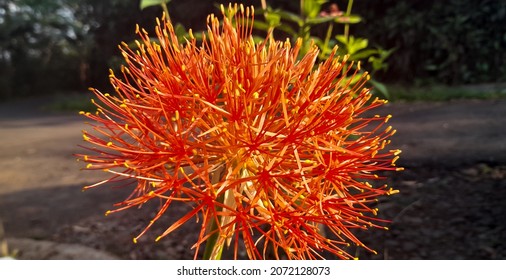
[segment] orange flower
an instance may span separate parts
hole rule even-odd
[[[353,258],[343,248],[352,244],[368,248],[354,236],[353,230],[377,227],[376,210],[369,205],[379,196],[396,193],[385,186],[372,186],[377,171],[401,169],[394,166],[399,150],[384,150],[394,130],[384,126],[390,116],[364,116],[367,111],[386,102],[378,99],[371,100],[370,91],[363,86],[368,77],[349,72],[351,67],[334,56],[315,67],[318,51],[315,46],[298,61],[300,40],[292,47],[289,42],[279,42],[271,40],[255,43],[252,37],[253,9],[233,6],[224,14],[222,26],[214,15],[208,16],[208,29],[200,46],[192,35],[185,45],[179,45],[172,23],[163,19],[156,28],[157,41],[151,40],[146,31],[137,29],[142,42],[137,42],[137,51],[123,44],[121,50],[126,62],[120,78],[111,72],[110,79],[116,93],[112,95],[93,90],[99,100],[96,114],[82,113],[92,120],[94,132],[82,132],[91,154],[77,155],[87,163],[87,168],[104,170],[112,174],[111,178],[86,188],[95,187],[107,182],[120,182],[126,179],[135,179],[136,186],[131,195],[112,212],[140,205],[156,197],[164,201],[156,216],[136,240],[161,216],[180,203],[188,203],[194,208],[166,230],[159,238],[166,236],[190,219],[196,219],[203,225],[194,247],[196,259],[199,246],[207,242],[214,244],[209,256],[218,259],[224,246],[232,246],[235,258],[242,242],[250,259],[263,259],[268,253],[277,258],[300,259],[321,259],[325,250],[343,259]],[[360,80],[352,87],[348,75]]]

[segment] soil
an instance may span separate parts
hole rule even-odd
[[[440,103],[400,103],[387,104],[374,113],[394,115],[390,123],[398,132],[392,139],[391,147],[403,149],[398,165],[407,168],[402,172],[388,174],[388,184],[400,190],[399,194],[382,198],[378,203],[379,217],[390,220],[388,231],[373,229],[357,233],[365,244],[377,251],[377,255],[363,249],[350,248],[350,252],[362,259],[506,259],[506,150],[506,99],[494,100],[463,100]],[[158,242],[153,239],[187,209],[180,207],[164,217],[135,244],[131,241],[147,224],[158,204],[154,203],[140,209],[128,210],[105,217],[104,212],[128,195],[127,191],[109,186],[82,192],[81,187],[103,178],[101,173],[80,171],[81,166],[72,155],[81,149],[76,145],[82,143],[81,130],[87,128],[78,114],[52,113],[43,108],[52,101],[48,97],[0,104],[0,218],[3,222],[10,252],[20,259],[192,259],[194,253],[190,248],[196,238],[198,224],[186,223],[182,228]]]

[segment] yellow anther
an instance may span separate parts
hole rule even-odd
[[[108,142],[107,145],[109,147],[110,147],[114,144],[112,142]]]
[[[86,165],[86,168],[90,168],[94,165],[90,163]]]
[[[389,195],[396,194],[400,192],[399,190],[395,190],[392,188],[391,188],[387,191],[387,195]]]
[[[108,210],[105,212],[105,216],[108,216],[111,212],[112,211]]]
[[[120,105],[121,108],[127,108],[127,105],[123,103],[123,104]]]
[[[137,242],[137,238],[133,238],[133,243],[136,244]]]
[[[79,113],[80,115],[84,115],[86,113],[84,111],[80,111]]]
[[[395,166],[395,162],[399,159],[399,156],[395,156],[392,161],[391,165],[394,166]]]
[[[262,200],[263,205],[266,209],[269,205],[269,204],[267,200]]]
[[[110,97],[110,94],[109,93],[105,93],[104,96],[106,97]]]

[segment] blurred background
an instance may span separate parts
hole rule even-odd
[[[257,8],[255,35],[265,37],[270,24],[277,26],[274,36],[280,40],[310,33],[310,38],[323,46],[340,45],[341,54],[351,53],[372,75],[377,94],[392,101],[378,110],[381,115],[393,114],[390,124],[399,132],[392,139],[391,149],[400,148],[403,152],[398,163],[405,171],[386,175],[388,184],[400,190],[400,194],[378,201],[379,218],[390,220],[389,231],[375,230],[358,232],[362,241],[378,252],[377,256],[361,247],[350,252],[361,259],[506,259],[506,89],[506,1],[502,0],[359,0],[305,1],[324,3],[304,21],[310,29],[298,28],[301,0],[238,1]],[[88,128],[78,110],[91,110],[89,86],[105,91],[111,90],[108,79],[109,69],[118,69],[123,62],[117,46],[122,42],[131,43],[137,38],[134,32],[136,23],[152,33],[156,17],[161,17],[163,10],[156,0],[0,0],[0,257],[7,255],[22,259],[192,259],[194,253],[189,249],[197,237],[197,223],[189,224],[158,242],[152,241],[189,208],[181,207],[166,215],[136,244],[131,241],[149,222],[158,207],[158,203],[104,217],[103,213],[129,194],[128,190],[105,187],[81,193],[82,187],[104,179],[102,173],[80,171],[82,164],[75,161],[82,139],[81,130]],[[182,37],[190,27],[195,32],[205,29],[207,14],[219,12],[218,6],[229,2],[220,0],[172,0],[166,6]],[[262,10],[266,2],[270,7],[268,18]],[[141,8],[141,3],[152,3]]]
[[[136,22],[147,30],[153,30],[154,18],[162,13],[161,6],[151,6],[141,10],[139,0],[58,0],[48,1],[26,0],[0,0],[0,101],[28,96],[53,94],[57,92],[86,90],[90,86],[105,89],[108,85],[108,69],[117,67],[120,63],[117,45],[122,41],[131,42],[136,38],[134,32]],[[375,79],[388,85],[393,85],[392,94],[395,99],[396,86],[425,87],[436,85],[447,86],[506,82],[506,2],[494,0],[404,1],[382,0],[354,2],[352,13],[361,17],[360,23],[350,25],[350,33],[357,37],[366,38],[370,47],[379,47],[393,52],[386,60],[386,66],[375,73]],[[168,5],[172,20],[196,31],[204,29],[206,15],[218,11],[216,6],[229,1],[173,0]],[[273,8],[299,13],[299,1],[272,0],[267,3]],[[322,24],[312,28],[312,35],[323,37],[328,25]],[[324,10],[332,4],[337,4],[340,10],[346,10],[349,1],[330,1],[323,6]],[[246,5],[253,5],[260,9],[262,1],[240,1]],[[343,33],[344,24],[334,26],[333,34]],[[284,34],[275,34],[281,40]]]

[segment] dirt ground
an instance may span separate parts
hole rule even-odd
[[[389,174],[389,184],[400,190],[400,194],[382,199],[378,204],[381,218],[391,220],[388,231],[374,230],[359,233],[365,243],[378,252],[377,256],[362,249],[349,249],[361,259],[506,259],[506,151],[506,100],[464,100],[441,103],[389,103],[375,113],[394,115],[390,123],[399,132],[393,137],[391,147],[403,149],[399,165],[407,168],[404,172]],[[82,186],[95,182],[105,173],[80,171],[81,166],[72,155],[80,150],[76,145],[82,143],[81,130],[87,128],[78,114],[51,113],[44,109],[51,99],[32,99],[0,104],[0,218],[3,222],[9,247],[21,259],[92,259],[96,258],[145,259],[191,259],[194,253],[189,249],[196,237],[196,224],[187,223],[182,229],[155,244],[154,237],[174,220],[175,216],[166,216],[135,245],[132,240],[146,225],[156,205],[148,205],[142,209],[125,211],[105,217],[103,213],[128,194],[121,190],[104,187],[82,193]],[[72,256],[62,253],[61,245],[73,252]],[[103,253],[102,255],[90,254],[89,250]],[[183,213],[185,209],[177,209],[174,214]]]

